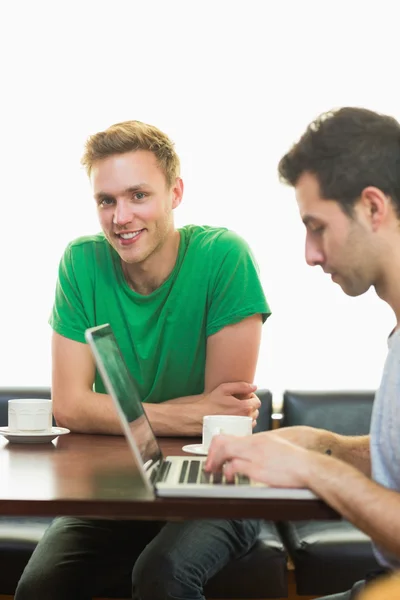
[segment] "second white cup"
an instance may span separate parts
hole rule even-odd
[[[251,416],[228,415],[207,415],[203,417],[202,446],[204,450],[208,451],[212,439],[215,435],[224,434],[240,436],[252,435],[252,424],[253,420]]]
[[[8,427],[10,432],[21,433],[45,433],[51,431],[52,427],[52,401],[49,399],[13,399],[8,401]]]

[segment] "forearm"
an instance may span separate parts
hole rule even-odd
[[[202,432],[202,422],[204,414],[201,402],[203,395],[189,396],[183,397],[160,403],[142,403],[154,431],[157,436],[200,436]]]
[[[371,475],[370,442],[370,436],[345,436],[337,434],[333,434],[330,436],[331,442],[329,448],[331,455],[351,465],[356,468],[369,478]]]
[[[60,406],[61,408],[55,410],[55,417],[58,425],[69,428],[72,432],[122,435],[122,428],[112,399],[109,395],[88,391],[81,397],[76,399],[73,403],[64,401],[60,399],[53,403],[55,407]],[[165,436],[183,435],[188,436],[194,436],[201,435],[203,413],[199,401],[204,395],[197,395],[178,398],[157,404],[143,403],[143,407],[156,435]]]
[[[110,396],[106,394],[102,394],[91,391],[88,391],[78,398],[74,399],[53,398],[54,415],[58,425],[65,427],[76,433],[107,434],[122,435],[122,427],[113,402]]]
[[[332,457],[310,453],[307,469],[307,474],[304,483],[331,506],[380,545],[395,554],[400,556],[400,494],[391,490],[387,489],[372,481],[356,468]]]
[[[202,432],[203,417],[207,414],[215,413],[217,408],[223,414],[245,414],[249,409],[247,403],[251,404],[253,400],[238,400],[228,394],[224,396],[224,403],[221,402],[216,406],[213,401],[209,398],[210,394],[203,394],[182,397],[159,403],[142,403],[143,407],[154,431],[157,436],[200,436]],[[54,413],[58,424],[79,433],[91,433],[122,434],[122,428],[112,400],[109,395],[89,391],[71,401],[71,399],[56,398],[54,405]],[[237,386],[240,391],[247,385],[239,382],[228,386]],[[249,395],[243,392],[244,397]]]
[[[346,436],[337,434],[328,430],[315,428],[307,426],[293,426],[275,429],[272,434],[285,439],[303,448],[323,454],[329,454],[343,461],[352,465],[364,473],[365,475],[370,476],[371,465],[370,458],[370,451],[369,436]]]
[[[187,396],[171,399],[166,401],[161,404],[167,405],[174,404],[176,405],[179,404],[193,404],[194,402],[198,402],[200,399],[204,397],[204,394],[201,394],[197,395]]]

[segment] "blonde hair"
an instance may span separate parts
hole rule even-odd
[[[158,164],[165,174],[167,185],[171,186],[180,174],[180,163],[179,158],[174,148],[174,144],[167,135],[155,127],[135,120],[115,124],[103,131],[90,136],[85,145],[85,152],[81,161],[89,176],[94,163],[98,160],[117,154],[140,150],[146,150],[152,152],[155,156]]]

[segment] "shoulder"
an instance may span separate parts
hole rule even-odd
[[[188,248],[206,252],[222,254],[234,251],[249,253],[250,251],[248,244],[240,235],[233,231],[223,227],[219,227],[191,225],[188,225],[179,230],[186,237]]]
[[[74,252],[93,251],[102,247],[107,247],[109,244],[105,238],[103,233],[93,234],[95,235],[86,236],[82,236],[75,239],[69,242],[66,248],[66,251]]]
[[[81,259],[85,257],[96,256],[103,253],[109,252],[109,244],[102,233],[89,236],[83,236],[75,239],[68,243],[64,251],[63,259],[67,261],[73,260],[77,257]]]
[[[80,237],[71,241],[66,247],[60,261],[59,272],[60,277],[64,274],[65,276],[78,278],[84,280],[107,268],[111,260],[110,245],[102,233],[94,235]]]

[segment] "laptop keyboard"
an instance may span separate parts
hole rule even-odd
[[[249,485],[250,481],[248,477],[243,475],[235,475],[235,480],[227,482],[223,472],[213,473],[205,472],[204,469],[205,460],[195,459],[188,459],[183,461],[179,477],[179,484],[215,484],[238,485]],[[171,461],[164,461],[160,470],[158,481],[162,482],[166,481],[171,465]]]

